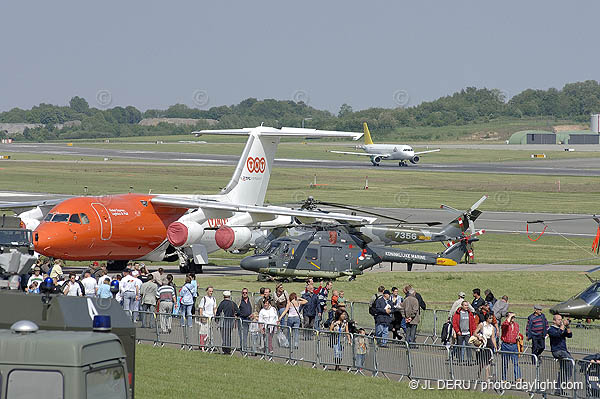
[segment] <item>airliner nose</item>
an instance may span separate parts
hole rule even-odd
[[[42,223],[33,233],[33,242],[35,251],[43,255],[50,257],[58,257],[62,256],[67,248],[67,243],[62,234],[55,227],[57,226],[50,226],[46,223]]]

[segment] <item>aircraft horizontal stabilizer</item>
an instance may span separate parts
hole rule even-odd
[[[287,127],[277,128],[262,126],[254,128],[235,129],[213,130],[204,130],[192,132],[197,136],[206,134],[209,135],[248,135],[253,133],[262,136],[293,137],[322,138],[328,137],[333,138],[352,138],[354,141],[360,139],[364,133],[336,131],[332,131],[302,128]]]
[[[414,153],[414,155],[419,155],[428,153],[439,152],[440,150],[441,149],[437,149],[433,150],[429,150],[417,152]]]
[[[193,209],[197,208],[221,210],[233,212],[246,212],[254,214],[286,215],[299,217],[323,219],[341,220],[355,222],[368,223],[370,218],[337,213],[298,210],[284,207],[272,206],[267,206],[245,205],[212,201],[199,199],[192,199],[168,196],[158,196],[151,199],[152,204],[155,205],[168,207]]]

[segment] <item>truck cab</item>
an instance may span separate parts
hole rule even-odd
[[[30,321],[20,321],[13,324],[10,330],[0,330],[0,399],[19,398],[54,399],[70,398],[93,399],[131,399],[132,395],[126,361],[126,354],[118,337],[112,333],[92,332],[39,330],[36,324]]]

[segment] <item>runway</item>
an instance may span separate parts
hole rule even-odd
[[[540,220],[547,220],[566,218],[574,218],[575,220],[551,223],[545,234],[552,235],[560,234],[573,237],[594,237],[598,225],[591,219],[590,215],[577,214],[545,213],[499,212],[485,211],[485,202],[479,207],[483,212],[475,223],[477,230],[484,229],[489,233],[515,233],[526,234],[527,221]],[[441,209],[390,208],[362,207],[361,209],[368,210],[408,221],[436,221],[445,224],[457,216],[449,212]],[[56,194],[34,193],[7,191],[0,191],[0,206],[4,203],[27,202],[54,199],[68,198],[71,196]],[[532,224],[529,228],[532,236],[543,229],[542,224]],[[347,213],[348,211],[327,207],[321,207],[325,210]],[[446,205],[453,206],[450,202]]]
[[[382,162],[379,167],[372,166],[369,160],[355,161],[275,158],[275,165],[280,167],[297,168],[328,168],[341,169],[388,170],[400,173],[404,171],[422,171],[468,173],[518,174],[537,175],[576,176],[600,176],[600,158],[577,158],[573,159],[518,161],[479,163],[422,163],[405,167],[398,167],[396,162]],[[52,155],[64,155],[84,157],[97,157],[115,159],[131,159],[147,161],[163,161],[176,164],[180,163],[202,165],[237,165],[239,155],[219,155],[157,151],[139,151],[76,147],[69,147],[62,144],[21,143],[0,144],[0,151],[18,153],[32,153]],[[469,154],[465,151],[465,160]]]

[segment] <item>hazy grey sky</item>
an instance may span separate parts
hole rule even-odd
[[[80,1],[23,1],[3,2],[0,16],[0,111],[18,107],[28,108],[41,102],[64,104],[74,95],[84,96],[92,106],[134,105],[142,110],[180,103],[207,108],[211,106],[236,103],[248,97],[286,99],[307,99],[310,105],[335,111],[345,102],[358,109],[374,106],[393,107],[408,100],[408,106],[448,94],[467,86],[498,88],[511,96],[526,88],[562,87],[566,82],[600,78],[599,18],[600,2],[596,1],[404,1],[181,1]]]

